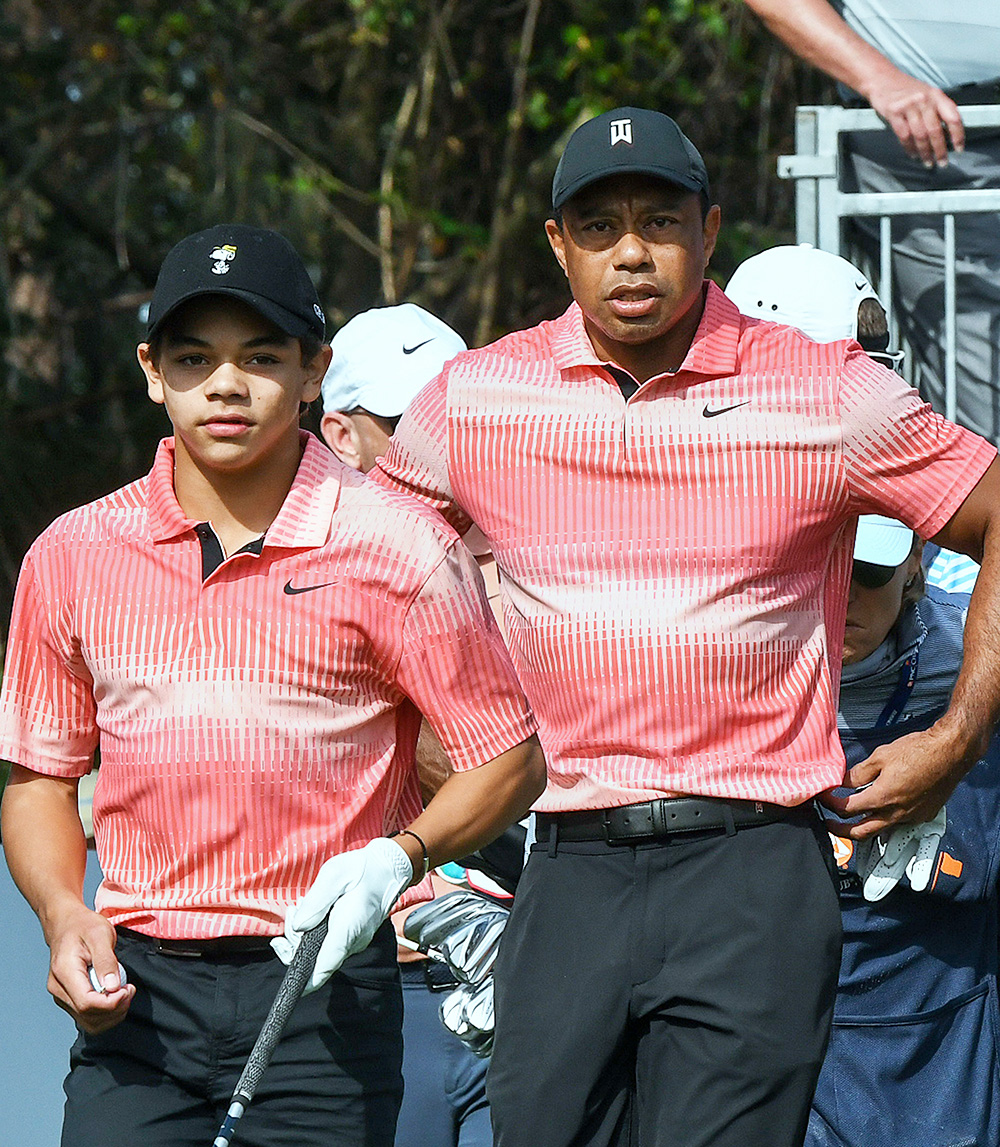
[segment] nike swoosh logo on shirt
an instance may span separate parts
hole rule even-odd
[[[433,337],[411,347],[403,346],[402,350],[404,355],[410,355],[425,345],[434,340]]]
[[[728,406],[717,408],[712,408],[707,403],[702,412],[703,417],[708,418],[716,417],[723,414],[749,404],[750,399],[745,401]]]
[[[305,593],[324,588],[331,585],[335,584],[334,582],[320,583],[321,584],[293,587],[291,580],[284,587],[283,592],[288,595],[293,595]]]

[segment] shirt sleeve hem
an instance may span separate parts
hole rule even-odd
[[[463,737],[461,746],[453,746],[442,742],[455,772],[466,771],[487,763],[507,751],[514,748],[532,736],[537,732],[537,725],[532,715],[525,714],[515,721],[505,721],[501,729],[494,728],[473,741]]]
[[[13,763],[31,772],[61,779],[80,779],[92,772],[93,764],[92,758],[79,762],[44,756],[25,751],[22,747],[6,745],[0,741],[0,761]]]
[[[962,472],[948,488],[934,510],[920,521],[914,524],[914,529],[925,538],[932,538],[949,522],[997,456],[997,449],[985,439],[977,444],[976,452]]]

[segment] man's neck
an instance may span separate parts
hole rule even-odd
[[[646,342],[628,343],[607,339],[584,317],[584,324],[595,352],[603,359],[626,371],[641,385],[656,376],[675,372],[680,369],[691,347],[704,311],[705,287],[696,301],[665,334]]]
[[[210,522],[227,556],[264,533],[277,516],[292,485],[301,457],[301,448],[296,434],[295,442],[273,453],[250,470],[222,471],[200,465],[180,445],[175,449],[174,488],[179,505],[187,518]]]

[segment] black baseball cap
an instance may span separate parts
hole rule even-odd
[[[149,308],[146,339],[152,340],[166,319],[178,306],[198,296],[214,294],[228,295],[241,299],[287,334],[297,338],[312,335],[322,340],[325,335],[325,317],[314,286],[298,253],[288,240],[273,230],[238,224],[220,224],[189,236],[177,243],[167,254],[160,269]]]
[[[701,155],[672,119],[665,114],[647,109],[622,107],[602,114],[584,123],[571,135],[556,169],[552,192],[553,211],[558,212],[568,199],[590,184],[609,176],[625,173],[645,174],[670,182],[709,199],[708,175]]]

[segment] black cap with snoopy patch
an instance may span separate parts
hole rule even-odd
[[[308,334],[323,340],[325,333],[325,317],[314,285],[298,253],[289,241],[275,231],[241,224],[221,224],[186,237],[173,247],[163,261],[150,303],[147,324],[147,339],[152,340],[170,314],[188,300],[205,295],[222,294],[241,299],[291,337],[300,338]]]
[[[630,173],[650,175],[710,198],[708,175],[700,153],[671,118],[657,111],[628,107],[621,107],[593,118],[576,129],[568,141],[555,173],[552,191],[553,210],[558,212],[573,195],[598,180],[618,174]]]

